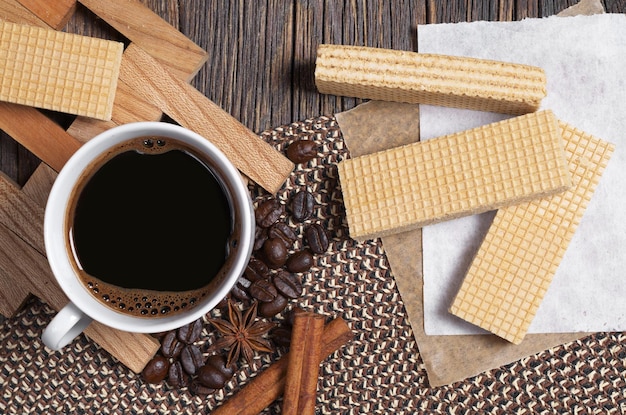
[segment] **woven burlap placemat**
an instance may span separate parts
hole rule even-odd
[[[378,240],[361,244],[349,239],[336,165],[349,155],[334,117],[320,117],[266,131],[261,135],[281,152],[296,139],[303,138],[317,141],[320,152],[316,159],[297,167],[277,197],[285,203],[294,192],[306,188],[317,197],[316,215],[306,223],[319,222],[329,230],[332,240],[328,253],[316,256],[316,264],[305,276],[305,294],[290,304],[330,316],[340,316],[349,322],[355,339],[323,362],[318,389],[317,414],[458,413],[526,414],[571,413],[621,414],[626,412],[626,333],[600,333],[541,353],[455,384],[434,388],[428,387],[427,375],[382,245]],[[40,339],[43,329],[54,315],[54,311],[36,298],[31,298],[17,315],[0,322],[0,414],[81,413],[116,414],[175,413],[186,414],[209,413],[286,351],[280,348],[273,354],[257,354],[252,364],[242,364],[233,378],[224,389],[205,397],[196,396],[186,389],[175,389],[164,382],[158,385],[148,384],[82,335],[60,353],[45,349]],[[198,343],[205,352],[216,335],[206,323],[203,340]],[[252,185],[253,198],[258,202],[269,196]],[[263,413],[280,414],[280,400]],[[290,223],[301,235],[304,224]],[[219,316],[220,311],[212,311],[211,317]],[[295,250],[303,243],[297,240]]]

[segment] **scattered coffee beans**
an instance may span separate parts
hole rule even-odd
[[[286,297],[294,299],[299,297],[302,293],[303,288],[301,278],[292,273],[285,271],[281,271],[273,277],[273,281],[277,291]]]
[[[329,242],[328,235],[325,229],[319,224],[315,223],[308,226],[305,232],[305,237],[310,248],[314,253],[319,254],[326,252],[329,247]]]
[[[240,282],[237,282],[233,288],[231,289],[230,294],[235,298],[243,302],[247,302],[251,300],[251,298],[246,289]]]
[[[261,279],[252,283],[248,289],[251,296],[259,301],[264,302],[270,302],[274,300],[278,294],[277,289],[269,280],[265,279]]]
[[[251,258],[244,272],[244,276],[248,281],[253,282],[260,279],[265,279],[269,277],[270,273],[269,267],[265,263],[260,260],[255,258]]]
[[[308,271],[312,266],[314,262],[314,258],[312,253],[307,249],[296,252],[289,257],[286,262],[286,267],[289,272],[300,273]]]
[[[257,208],[255,212],[256,223],[260,226],[264,228],[268,228],[277,221],[281,217],[284,212],[284,207],[278,200],[274,199],[270,199],[261,203]]]
[[[263,257],[265,260],[267,265],[274,268],[279,268],[283,266],[286,262],[288,254],[288,251],[284,244],[282,240],[278,238],[271,238],[266,241],[263,246]]]
[[[200,382],[196,377],[195,379],[193,379],[189,386],[189,390],[194,394],[199,395],[207,395],[211,394],[215,392],[215,389],[207,387]]]
[[[268,233],[267,229],[257,226],[255,229],[255,240],[253,246],[253,250],[256,251],[262,248],[262,247],[264,243],[268,238]]]
[[[184,347],[181,352],[180,357],[180,361],[185,372],[190,375],[194,375],[196,373],[197,369],[204,365],[204,359],[203,355],[201,351],[196,345],[191,344]]]
[[[267,318],[270,318],[280,313],[287,307],[288,303],[287,298],[279,294],[270,302],[263,302],[259,304],[258,309],[260,315]]]
[[[234,366],[226,366],[226,358],[221,355],[213,355],[208,357],[205,365],[198,369],[198,381],[207,388],[220,389],[224,387],[234,374]]]
[[[191,344],[195,342],[200,338],[202,331],[203,327],[203,323],[202,319],[198,319],[182,327],[177,330],[177,336],[180,341],[186,344]]]
[[[315,198],[310,192],[302,190],[298,192],[292,197],[290,207],[292,213],[292,217],[299,222],[303,222],[312,217],[314,212],[315,202]]]
[[[169,360],[163,356],[157,355],[152,358],[144,368],[142,372],[142,376],[145,381],[149,383],[158,383],[164,380],[167,376],[169,370],[170,364]]]
[[[307,162],[316,157],[318,148],[317,144],[311,140],[297,140],[290,144],[287,149],[287,156],[293,163],[299,164]]]
[[[268,238],[277,238],[281,240],[285,245],[288,250],[298,238],[295,232],[284,222],[276,222],[268,231]]]
[[[164,356],[170,358],[177,358],[184,347],[184,343],[180,342],[177,335],[177,331],[169,331],[165,336],[162,341],[161,346],[161,351]]]
[[[188,385],[190,378],[188,374],[184,370],[180,361],[175,361],[169,366],[168,376],[167,380],[170,385],[174,387],[184,387]]]

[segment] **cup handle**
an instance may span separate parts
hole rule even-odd
[[[71,302],[61,309],[48,325],[42,335],[42,340],[45,346],[53,350],[59,350],[66,346],[86,328],[93,320]]]

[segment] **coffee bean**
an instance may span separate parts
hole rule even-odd
[[[190,379],[189,375],[185,372],[180,361],[175,361],[169,366],[168,377],[168,382],[171,386],[176,387],[181,387],[179,388],[185,387],[189,383]]]
[[[225,357],[221,355],[212,355],[207,358],[206,364],[198,369],[197,376],[198,381],[207,388],[220,389],[224,387],[234,374],[234,365],[227,366]]]
[[[189,390],[194,394],[199,395],[207,395],[215,393],[215,389],[207,387],[201,383],[198,379],[193,379],[189,386]]]
[[[299,222],[303,222],[313,216],[315,205],[315,198],[310,192],[302,190],[296,193],[291,199],[290,208],[292,213],[292,217]]]
[[[240,282],[237,282],[233,287],[230,292],[232,296],[238,300],[245,302],[249,301],[251,298],[246,289]]]
[[[190,344],[184,347],[181,352],[180,357],[180,361],[184,370],[190,375],[194,375],[196,373],[197,369],[204,365],[204,358],[202,353],[198,346]]]
[[[251,258],[249,261],[245,271],[244,272],[244,276],[248,281],[253,282],[260,279],[265,279],[269,277],[270,271],[269,267],[262,261],[256,258]]]
[[[268,233],[267,229],[257,226],[255,229],[255,240],[253,246],[253,251],[257,251],[257,250],[261,249],[264,243],[268,238]]]
[[[311,140],[297,140],[290,144],[287,149],[287,157],[293,162],[297,164],[304,163],[312,159],[317,156],[317,152],[318,148],[317,144]]]
[[[291,339],[292,329],[286,326],[279,326],[271,331],[270,336],[274,344],[278,346],[285,347],[289,347]]]
[[[288,271],[296,273],[300,273],[308,271],[313,265],[314,261],[314,256],[309,250],[305,249],[306,250],[298,251],[296,252],[289,257],[286,262],[286,267]]]
[[[186,344],[190,344],[196,342],[200,338],[202,331],[203,327],[203,323],[202,319],[198,319],[182,327],[177,330],[177,336],[180,341]]]
[[[268,238],[277,238],[284,242],[286,248],[289,249],[294,243],[298,238],[295,232],[284,222],[276,222],[268,231]]]
[[[292,273],[284,271],[280,271],[279,273],[274,276],[273,281],[276,290],[286,297],[291,298],[298,298],[302,293],[303,286],[302,285],[301,278]]]
[[[181,351],[185,344],[178,340],[176,329],[166,334],[162,341],[161,347],[161,351],[164,356],[170,358],[175,358],[179,356]]]
[[[321,225],[317,224],[312,224],[307,227],[305,233],[305,237],[310,248],[314,253],[319,254],[326,252],[329,246],[329,242],[328,235],[326,231]]]
[[[269,302],[274,300],[277,295],[277,289],[270,281],[266,279],[261,279],[263,280],[258,280],[252,283],[248,289],[249,292],[252,297],[262,302]]]
[[[284,207],[278,200],[274,199],[270,199],[261,203],[256,209],[255,214],[256,223],[260,226],[264,228],[268,228],[273,224],[281,217],[284,212]]]
[[[258,309],[260,315],[267,318],[270,318],[278,314],[284,310],[288,304],[287,298],[279,294],[270,302],[263,302],[259,304]]]
[[[263,246],[263,257],[267,265],[274,268],[279,268],[283,266],[286,262],[288,254],[288,251],[284,244],[282,240],[278,238],[272,238],[267,240]]]
[[[157,355],[147,363],[142,372],[142,376],[145,381],[149,383],[158,383],[164,380],[167,376],[170,365],[169,360],[163,356]]]

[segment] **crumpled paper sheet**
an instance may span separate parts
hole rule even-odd
[[[515,346],[493,335],[433,336],[426,335],[423,324],[422,231],[420,229],[383,238],[383,244],[412,326],[413,333],[418,345],[421,357],[428,372],[429,382],[432,387],[440,386],[452,383],[544,350],[582,337],[585,334],[550,334],[528,335],[520,345]],[[419,140],[419,113],[417,105],[370,101],[352,110],[335,114],[352,157],[354,157],[413,142]],[[591,13],[602,12],[602,7],[597,0],[585,0],[565,11],[581,6]]]
[[[621,250],[626,244],[626,221],[622,215],[626,194],[626,77],[626,14],[604,14],[563,18],[531,19],[514,23],[486,23],[426,26],[418,28],[418,47],[421,52],[472,56],[525,63],[540,66],[546,70],[548,94],[542,103],[542,109],[551,108],[561,120],[616,145],[616,150],[609,164],[530,328],[529,333],[552,333],[626,330],[626,279],[623,274],[626,267],[626,254]],[[480,329],[453,316],[447,311],[484,234],[487,230],[493,215],[485,214],[430,226],[423,229],[425,331],[429,334],[459,334],[482,333]],[[458,131],[501,119],[503,115],[421,106],[421,139],[442,135],[443,130]]]

